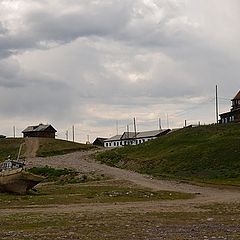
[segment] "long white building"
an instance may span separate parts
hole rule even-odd
[[[115,147],[119,147],[129,145],[137,145],[151,140],[164,135],[165,135],[172,130],[169,129],[165,129],[167,130],[159,130],[140,132],[136,132],[138,133],[132,132],[125,132],[121,135],[116,135],[112,137],[105,140],[104,141],[104,147],[108,147],[110,148]]]

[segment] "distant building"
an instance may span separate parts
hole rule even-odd
[[[152,131],[138,132],[135,134],[135,132],[125,132],[121,135],[116,135],[112,137],[105,140],[104,141],[104,147],[117,147],[129,145],[137,145],[151,140],[161,136],[166,135],[169,131],[170,133],[170,129],[165,129],[167,130],[156,130]]]
[[[240,122],[240,90],[235,97],[231,100],[232,102],[232,107],[230,111],[225,113],[220,114],[220,118],[219,123],[225,123],[236,122]]]
[[[55,138],[55,133],[56,135],[57,130],[50,125],[38,124],[40,125],[34,126],[29,126],[25,129],[22,131],[24,138],[27,137],[34,137],[51,138]]]
[[[0,135],[0,140],[2,138],[6,138],[6,136],[4,135]]]
[[[97,137],[93,143],[93,145],[98,146],[104,146],[104,140],[108,139],[106,138],[102,138],[98,137],[98,139]]]

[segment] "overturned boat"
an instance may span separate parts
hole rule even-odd
[[[0,165],[0,192],[8,192],[20,194],[26,194],[28,190],[33,189],[34,185],[35,186],[43,180],[46,179],[42,176],[36,175],[29,172],[25,170],[25,166],[24,162],[19,161],[20,151],[21,151],[21,147],[20,146],[18,157],[16,161],[10,159],[10,157]]]

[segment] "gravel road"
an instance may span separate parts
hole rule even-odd
[[[163,190],[183,192],[196,194],[196,198],[189,200],[183,200],[173,201],[178,205],[182,204],[211,203],[217,202],[219,203],[223,202],[227,203],[234,202],[240,202],[240,188],[207,187],[203,187],[195,185],[185,183],[177,181],[161,180],[154,179],[150,176],[140,174],[132,171],[111,167],[97,162],[90,156],[98,151],[94,150],[95,151],[77,152],[60,156],[49,157],[45,158],[27,158],[27,164],[29,167],[36,166],[43,166],[48,165],[57,168],[72,168],[77,170],[83,173],[95,172],[100,174],[104,174],[113,178],[128,181],[140,186],[149,188],[156,191]]]

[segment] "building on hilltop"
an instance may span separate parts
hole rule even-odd
[[[22,131],[24,138],[27,137],[34,137],[51,138],[55,138],[55,135],[57,131],[52,125],[46,124],[48,125],[40,124],[36,126],[28,126],[27,128]]]
[[[240,90],[235,97],[231,100],[232,102],[232,107],[230,111],[225,113],[220,114],[220,118],[219,123],[225,123],[236,122],[240,122]]]
[[[108,139],[106,138],[102,138],[98,137],[98,139],[97,137],[93,143],[93,145],[98,146],[102,146],[103,148],[104,144],[104,140]]]
[[[170,129],[165,129],[167,130],[159,130],[140,132],[136,132],[138,133],[132,132],[125,132],[121,135],[116,135],[112,137],[105,140],[104,141],[104,147],[117,147],[129,145],[137,145],[151,140],[161,136],[166,135],[169,131],[170,133]]]

